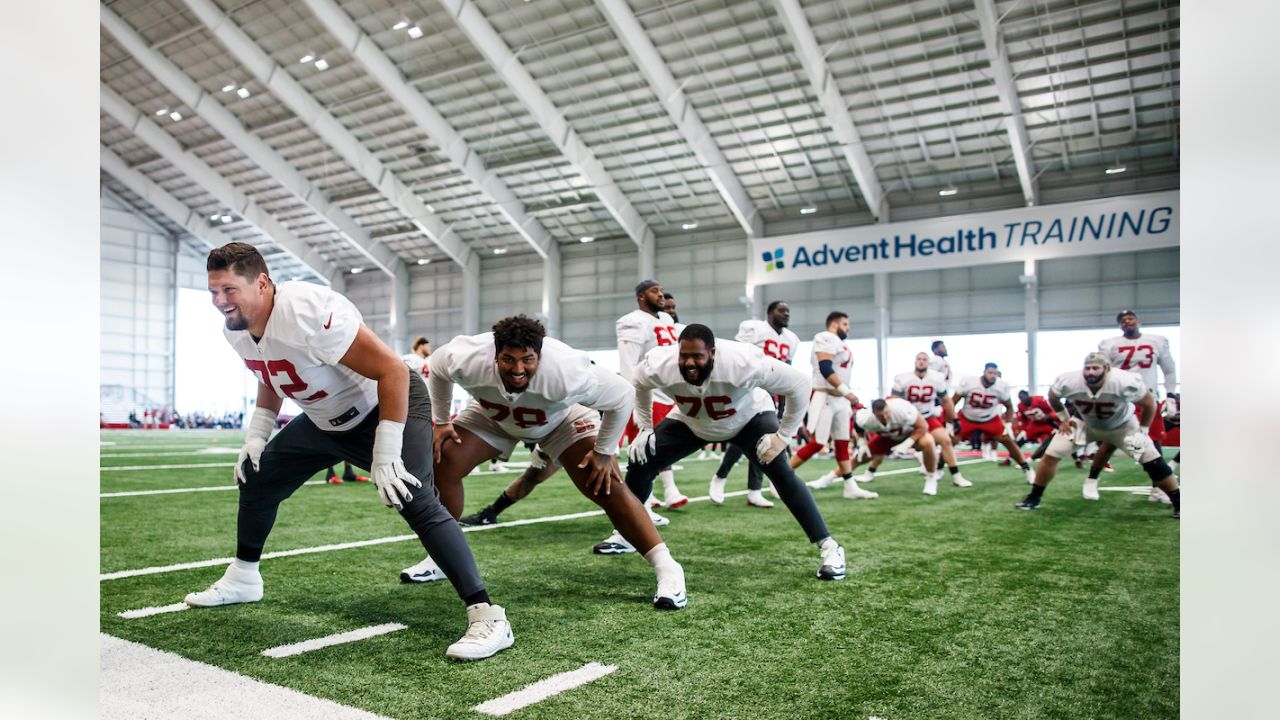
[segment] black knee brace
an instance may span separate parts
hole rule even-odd
[[[1154,485],[1159,482],[1172,475],[1172,470],[1162,456],[1157,458],[1149,462],[1142,464],[1142,467],[1149,477]]]

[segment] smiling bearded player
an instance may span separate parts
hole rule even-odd
[[[213,303],[225,316],[224,335],[258,379],[257,405],[233,473],[240,486],[236,556],[222,577],[206,590],[185,596],[187,606],[206,607],[260,601],[264,591],[258,564],[281,503],[317,472],[339,460],[370,469],[383,504],[397,509],[428,551],[446,567],[455,589],[467,606],[469,630],[445,652],[453,660],[476,660],[488,657],[514,643],[503,607],[492,605],[460,527],[441,503],[433,481],[429,398],[423,381],[362,323],[361,315],[349,300],[328,288],[302,282],[272,283],[262,256],[251,244],[231,243],[210,252],[207,263],[208,283]],[[303,412],[268,441],[285,395],[301,405]]]
[[[615,458],[621,435],[632,409],[633,390],[620,376],[592,363],[588,355],[546,335],[540,322],[522,315],[499,320],[490,333],[456,337],[429,357],[431,392],[435,398],[451,398],[454,382],[463,387],[473,398],[451,423],[448,402],[434,403],[436,478],[445,507],[457,518],[463,507],[462,479],[481,463],[500,457],[507,459],[518,441],[534,441],[565,470],[583,495],[602,507],[624,539],[652,564],[658,581],[653,603],[657,609],[678,609],[687,603],[682,567],[672,557],[639,500],[623,486]],[[430,557],[401,573],[424,579],[440,572]]]

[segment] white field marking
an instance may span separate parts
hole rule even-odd
[[[107,446],[116,445],[116,443],[111,441],[100,441],[100,445],[103,446]]]
[[[125,619],[135,619],[160,614],[182,611],[189,609],[185,602],[181,602],[170,605],[144,608],[119,612],[118,616]]]
[[[382,716],[265,682],[236,673],[104,634],[100,636],[99,694],[101,719],[120,720],[142,718],[182,718],[186,720],[223,720],[227,718],[269,717],[275,720],[388,720]]]
[[[408,628],[401,623],[387,623],[291,644],[270,648],[262,651],[261,655],[273,658],[284,658],[335,645],[353,642]]]
[[[229,463],[207,463],[185,464],[159,465],[127,466],[119,466],[99,467],[100,472],[162,470],[192,468],[230,468],[235,466],[234,462]]]
[[[615,672],[619,666],[590,662],[578,669],[553,675],[512,693],[482,703],[472,708],[474,711],[494,716],[503,716],[547,699],[565,691],[581,686]]]
[[[104,498],[125,497],[195,492],[223,491],[238,490],[238,485],[203,487],[170,489],[100,493],[99,497]],[[318,485],[327,484],[327,481],[317,481],[307,481],[303,485]]]
[[[264,553],[261,559],[266,559],[324,552],[406,541],[417,539],[417,535],[409,534],[289,550]],[[201,561],[112,572],[99,575],[100,582],[130,577],[157,574],[229,564],[234,558],[226,557]],[[463,532],[480,532],[527,525],[564,521],[604,515],[604,511],[600,509],[562,515],[548,516],[497,523],[490,525],[461,528]],[[916,472],[916,468],[904,468],[878,473],[878,477]],[[726,498],[747,495],[747,489],[725,493]],[[709,501],[709,496],[689,497],[689,503]],[[976,460],[957,464],[969,464],[982,461]]]
[[[108,452],[100,453],[100,459],[139,457],[158,457],[181,456],[203,454],[208,450],[216,450],[211,448],[207,449],[202,446],[184,447],[166,451],[160,451],[164,448],[148,447],[138,448],[138,451],[127,450],[122,452]],[[226,448],[225,451],[233,453],[238,452],[238,448]],[[216,448],[217,451],[224,448]]]

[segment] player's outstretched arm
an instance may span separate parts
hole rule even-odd
[[[955,399],[945,395],[942,398],[942,405],[944,412],[944,420],[948,423],[954,422],[956,418],[956,412]]]
[[[591,371],[596,377],[595,389],[592,394],[580,400],[580,403],[601,413],[601,425],[595,446],[595,453],[602,455],[612,455],[616,454],[619,443],[634,406],[635,390],[632,385],[618,375],[610,372],[602,367],[593,365]]]

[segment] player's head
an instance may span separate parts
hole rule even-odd
[[[714,366],[715,350],[715,336],[708,326],[695,323],[685,327],[678,337],[678,365],[681,375],[685,381],[693,385],[702,385],[710,375]]]
[[[412,342],[412,351],[416,354],[424,358],[429,356],[431,351],[429,340],[423,336],[419,336]]]
[[[842,340],[847,339],[849,330],[848,314],[840,311],[831,311],[827,317],[826,322],[826,330],[835,334]]]
[[[914,369],[917,373],[921,373],[927,371],[929,363],[929,355],[923,351],[916,354],[914,361]]]
[[[1117,314],[1116,321],[1125,336],[1136,336],[1140,330],[1140,325],[1138,317],[1132,310],[1126,309]]]
[[[998,366],[995,363],[989,362],[985,364],[982,379],[984,386],[989,387],[994,384],[999,376]]]
[[[542,347],[546,332],[544,326],[536,320],[523,315],[503,318],[493,326],[496,365],[499,376],[509,392],[521,392],[526,389],[537,371]]]
[[[1018,394],[1019,401],[1021,405],[1029,405],[1031,401],[1031,396],[1028,390],[1020,390]]]
[[[785,301],[775,300],[768,305],[767,310],[767,320],[771,326],[780,330],[788,326],[789,324],[790,313],[789,306]]]
[[[1094,351],[1088,354],[1085,359],[1083,369],[1083,374],[1087,385],[1091,388],[1096,388],[1102,385],[1111,366],[1110,361],[1106,354]]]
[[[638,307],[648,313],[655,314],[665,309],[666,303],[664,296],[664,292],[660,283],[653,279],[645,279],[637,285],[635,291]]]
[[[672,318],[673,322],[678,322],[678,318],[676,306],[676,302],[673,295],[668,292],[664,292],[663,297],[665,305],[665,310]]]
[[[872,402],[870,407],[873,415],[883,425],[887,426],[889,421],[889,414],[886,400],[882,399],[877,399]]]
[[[948,353],[944,341],[940,340],[934,340],[931,345],[931,349],[934,354],[940,357],[947,357]]]
[[[213,304],[224,316],[227,329],[235,331],[247,329],[267,312],[273,285],[264,259],[254,246],[239,242],[232,242],[210,251],[207,261],[208,285]]]

